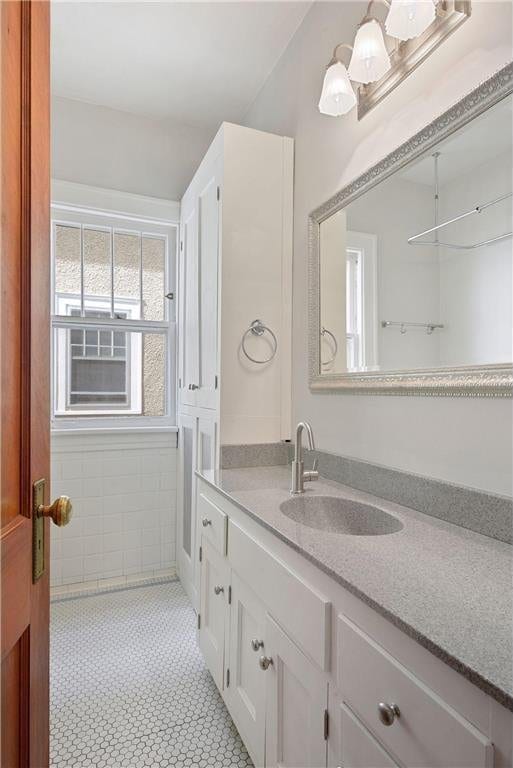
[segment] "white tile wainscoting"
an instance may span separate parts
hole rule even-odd
[[[51,443],[51,499],[63,494],[68,495],[73,502],[73,518],[67,527],[59,529],[52,525],[51,556],[51,585],[54,593],[125,583],[173,573],[175,566],[176,494],[176,433],[168,431],[132,431],[81,432],[53,432]]]

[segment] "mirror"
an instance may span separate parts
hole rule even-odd
[[[421,152],[413,151],[405,163],[405,147],[399,149],[400,167],[393,173],[368,173],[377,177],[361,194],[341,193],[312,215],[311,266],[316,287],[311,318],[312,386],[323,382],[346,387],[413,387],[437,388],[440,395],[452,376],[458,377],[459,394],[474,394],[472,383],[491,387],[492,394],[511,394],[513,304],[512,235],[512,145],[513,105],[510,93]],[[460,380],[465,371],[469,377],[466,383]]]

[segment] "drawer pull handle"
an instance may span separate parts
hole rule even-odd
[[[214,588],[214,592],[217,596],[218,595],[224,592],[224,587],[220,586],[215,586]]]
[[[253,651],[257,652],[260,648],[263,648],[264,644],[264,642],[257,639],[252,639],[251,642],[251,646],[253,650]]]
[[[273,661],[271,657],[263,656],[261,656],[259,660],[259,665],[262,670],[265,671],[269,668],[269,666],[273,665]]]
[[[382,702],[378,703],[378,710],[380,721],[386,726],[390,726],[394,723],[395,719],[400,717],[400,711],[398,706],[394,703],[390,704]]]
[[[202,520],[202,524],[205,528],[212,524],[212,522],[211,520],[207,518],[203,518]]]

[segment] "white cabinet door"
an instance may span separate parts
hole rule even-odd
[[[270,616],[267,616],[265,636],[266,650],[264,657],[272,660],[264,673],[266,680],[266,768],[286,766],[293,768],[320,768],[327,765],[327,743],[325,737],[325,713],[327,706],[327,683],[323,674],[299,649]]]
[[[177,562],[180,579],[184,588],[194,605],[196,601],[194,582],[194,577],[196,558],[195,536],[196,532],[196,483],[195,472],[197,464],[197,417],[186,414],[180,414],[178,418],[179,433],[178,442],[177,524]]]
[[[397,764],[381,745],[336,693],[332,692],[330,687],[329,704],[329,728],[328,751],[328,768],[397,768]]]
[[[197,393],[199,386],[199,324],[198,257],[198,211],[197,203],[188,209],[182,211],[182,222],[180,262],[180,318],[181,322],[180,337],[179,382],[180,396],[180,403],[187,405],[195,405]]]
[[[201,471],[215,470],[218,465],[218,425],[216,415],[207,411],[201,412],[198,418],[198,469]]]
[[[222,691],[224,686],[224,658],[225,632],[228,613],[228,599],[230,579],[230,571],[228,563],[225,557],[221,555],[203,538],[201,544],[202,550],[200,608],[199,645],[207,665],[218,688]]]
[[[197,442],[197,470],[202,471],[213,470],[217,468],[219,451],[218,442],[218,424],[215,412],[202,411],[198,417]],[[201,542],[202,524],[197,513],[197,500],[196,502],[196,541]],[[195,568],[194,588],[196,595],[199,596],[200,590],[200,567]]]
[[[218,264],[219,242],[219,202],[218,198],[219,182],[219,172],[216,168],[203,182],[198,197],[198,272],[199,294],[199,362],[197,404],[202,407],[215,408],[217,403],[218,371],[217,339],[218,335]]]
[[[265,609],[252,590],[232,570],[231,591],[231,607],[230,612],[228,665],[230,673],[230,683],[225,692],[226,703],[242,738],[254,763],[257,768],[265,764],[265,676],[259,666],[259,658],[267,651],[264,638],[265,628]]]

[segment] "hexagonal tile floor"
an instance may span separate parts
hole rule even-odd
[[[195,614],[179,581],[54,601],[51,607],[51,768],[136,768],[149,766],[185,768],[251,767],[252,763],[197,647],[195,636]]]

